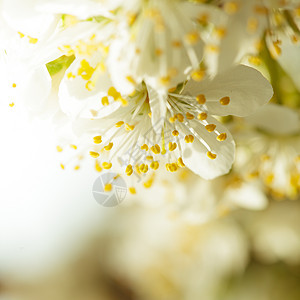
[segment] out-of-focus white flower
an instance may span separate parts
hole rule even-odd
[[[272,94],[272,88],[259,72],[251,68],[242,65],[233,68],[224,73],[219,75],[212,79],[208,78],[199,83],[192,80],[170,93],[166,94],[161,94],[143,83],[136,89],[135,93],[128,96],[121,95],[114,87],[109,87],[105,95],[101,94],[93,99],[81,99],[81,109],[74,114],[73,99],[66,94],[60,100],[65,112],[70,115],[81,116],[74,121],[74,128],[78,134],[82,134],[94,139],[94,148],[90,154],[98,160],[97,165],[106,169],[121,166],[127,175],[138,174],[145,174],[149,171],[158,169],[160,164],[165,164],[167,171],[174,172],[185,166],[207,180],[228,172],[231,167],[234,157],[234,144],[231,136],[227,129],[211,115],[227,115],[232,114],[240,116],[247,115],[268,101]],[[102,98],[101,103],[97,99]]]
[[[246,126],[235,136],[238,144],[237,151],[237,159],[236,164],[237,168],[246,178],[251,179],[260,178],[270,192],[279,197],[289,197],[294,198],[299,195],[300,185],[300,163],[299,159],[300,147],[300,140],[299,136],[300,130],[300,121],[298,112],[283,106],[272,104],[270,103],[256,112],[256,113],[246,118]]]
[[[249,63],[256,65],[261,63],[260,59],[256,56],[261,49],[261,40],[265,37],[271,54],[274,58],[278,58],[282,52],[281,47],[282,43],[280,35],[284,35],[288,37],[293,44],[298,43],[300,36],[299,26],[297,23],[299,19],[299,3],[296,1],[290,1],[270,0],[266,1],[252,0],[248,1],[236,0],[223,0],[221,7],[228,17],[223,26],[224,28],[222,37],[216,45],[218,50],[214,56],[218,61],[218,65],[217,70],[222,70],[230,67],[233,62],[240,62],[248,54]]]

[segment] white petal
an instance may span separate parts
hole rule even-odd
[[[259,109],[256,113],[255,113],[248,117],[246,117],[246,121],[256,127],[260,129],[276,135],[280,134],[285,135],[291,135],[297,133],[299,133],[300,129],[300,123],[299,114],[295,111],[287,107],[270,103]]]
[[[225,202],[234,204],[238,206],[246,209],[257,210],[261,210],[266,208],[268,204],[268,200],[263,191],[254,185],[243,183],[240,187],[236,188],[227,188],[224,196],[224,200]]]
[[[217,125],[217,130],[221,133],[227,133],[227,139],[221,142],[216,139],[216,134],[208,132],[198,121],[193,120],[189,123],[199,137],[195,137],[194,143],[187,143],[183,140],[180,140],[180,144],[182,151],[182,157],[185,164],[188,168],[205,179],[212,179],[221,175],[228,173],[234,160],[235,146],[234,142],[230,133],[224,126],[213,118],[208,117],[208,122]],[[199,139],[200,136],[210,147],[212,152],[218,155],[215,159],[210,159],[207,155],[208,150]],[[181,131],[188,135],[193,133],[185,126],[181,124]]]
[[[16,30],[31,36],[35,38],[39,38],[48,33],[52,29],[56,26],[58,19],[55,15],[49,14],[48,12],[42,13],[38,12],[35,8],[36,0],[3,0],[3,5],[2,12],[5,19],[10,26]]]
[[[166,100],[165,95],[159,93],[152,88],[148,86],[147,89],[148,89],[149,101],[151,113],[151,119],[152,125],[155,130],[157,134],[161,135],[162,126],[156,126],[160,124],[165,120],[166,112]]]
[[[184,90],[183,94],[195,96],[200,94],[204,94],[207,100],[206,105],[210,114],[223,116],[227,115],[246,116],[254,112],[261,106],[267,103],[273,95],[273,90],[271,84],[265,79],[261,73],[253,68],[242,65],[238,65],[218,75],[211,80],[207,79],[199,83],[192,80],[188,82]],[[221,105],[219,100],[224,97],[230,97],[230,103],[227,105]]]

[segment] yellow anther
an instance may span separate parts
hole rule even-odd
[[[8,105],[11,107],[12,107],[16,104],[13,102]]]
[[[193,143],[194,141],[194,136],[192,135],[189,135],[185,136],[185,142],[188,143]]]
[[[199,104],[202,105],[206,103],[206,99],[205,95],[201,94],[200,94],[196,96],[196,99]]]
[[[198,43],[200,38],[199,37],[199,33],[197,31],[194,31],[190,32],[185,35],[185,39],[188,44],[193,45],[197,44]]]
[[[135,126],[133,125],[131,125],[127,123],[125,123],[125,130],[130,131],[134,130]]]
[[[149,150],[149,148],[147,144],[145,144],[141,146],[141,149],[147,151]]]
[[[58,152],[62,152],[63,150],[63,148],[62,147],[58,145],[57,147],[56,145],[56,149]]]
[[[136,189],[133,187],[129,187],[129,192],[132,194],[136,194]]]
[[[179,112],[176,116],[176,117],[179,122],[183,122],[184,120],[184,116],[180,113]]]
[[[215,33],[220,39],[225,37],[225,36],[227,32],[226,28],[224,27],[216,27],[214,31],[215,31]]]
[[[127,175],[128,176],[132,175],[133,171],[132,165],[127,165],[125,172]]]
[[[147,173],[148,171],[148,165],[146,164],[141,164],[139,167],[140,172],[143,173]]]
[[[200,24],[204,26],[208,24],[209,19],[209,15],[206,13],[201,13],[197,18],[197,20]]]
[[[169,142],[169,146],[168,144],[169,148],[170,149],[168,150],[173,151],[177,148],[177,144],[175,143]]]
[[[226,13],[232,15],[230,14],[234,14],[238,11],[239,7],[237,2],[235,1],[229,1],[224,4],[224,9]]]
[[[119,97],[120,99],[121,95],[114,87],[110,87],[108,91],[108,95],[114,98],[114,100],[118,100]]]
[[[247,25],[247,29],[250,34],[252,34],[256,32],[258,28],[259,23],[257,19],[258,18],[253,17],[249,17],[251,18],[248,18]]]
[[[178,169],[178,167],[176,163],[167,163],[166,166],[167,171],[172,172],[176,172]]]
[[[263,161],[267,161],[271,159],[271,158],[268,154],[265,154],[261,155],[261,160]]]
[[[213,132],[215,130],[216,126],[215,124],[209,124],[205,126],[206,130],[209,132]]]
[[[16,86],[16,83],[13,83],[12,86],[14,88],[16,88],[17,84]]]
[[[157,144],[155,144],[155,145],[151,147],[151,151],[155,154],[159,154],[160,152],[160,146]]]
[[[95,163],[95,169],[97,172],[101,172],[102,170],[102,168],[98,160],[96,160]]]
[[[249,56],[248,59],[249,63],[253,65],[257,66],[261,65],[262,61],[258,56]]]
[[[179,157],[177,163],[178,166],[182,168],[186,166],[185,165],[181,157]]]
[[[39,41],[38,40],[37,38],[33,38],[29,36],[28,35],[29,43],[34,44],[35,44]]]
[[[254,9],[255,13],[262,15],[267,15],[269,12],[268,8],[266,6],[260,5],[256,5]]]
[[[112,167],[112,163],[107,162],[103,162],[102,165],[104,169],[110,169]]]
[[[172,46],[175,48],[179,48],[183,45],[182,44],[180,40],[176,40],[172,41]]]
[[[152,112],[149,112],[148,114],[149,118],[152,118]]]
[[[221,105],[228,105],[230,102],[230,97],[226,96],[222,98],[219,100],[219,101]]]
[[[72,77],[72,79],[76,77],[72,72],[68,72],[67,77],[69,79],[71,79]]]
[[[90,91],[92,91],[95,87],[95,82],[89,81],[88,81],[85,86],[86,89]]]
[[[106,192],[110,192],[112,189],[112,184],[108,183],[104,185],[104,191]]]
[[[91,67],[89,63],[84,59],[80,62],[80,67],[78,69],[77,74],[82,77],[82,79],[86,80],[90,80],[95,70],[95,68]]]
[[[79,164],[78,166],[77,164],[74,168],[74,170],[79,170],[80,168]]]
[[[127,81],[133,85],[136,85],[136,81],[134,80],[132,76],[126,76]]]
[[[225,141],[227,138],[227,134],[226,133],[222,133],[218,135],[217,138],[218,141]]]
[[[60,165],[61,169],[63,169],[64,171],[65,167],[64,164],[61,163]]]
[[[157,161],[153,161],[152,163],[151,161],[150,167],[151,169],[156,170],[159,168],[159,162]]]
[[[107,96],[103,96],[105,97],[102,97],[101,102],[103,106],[108,106],[109,105],[109,101]]]
[[[155,55],[157,56],[161,56],[163,54],[163,50],[158,48],[156,49],[155,50]]]
[[[198,119],[202,121],[207,119],[207,113],[203,112],[201,113],[199,113],[197,117]]]
[[[104,149],[107,151],[111,150],[113,146],[113,143],[111,142],[106,146],[104,146]]]
[[[160,84],[166,86],[170,84],[170,80],[171,80],[170,76],[162,76],[164,77],[160,77],[159,80]]]
[[[196,70],[192,71],[191,76],[193,80],[198,82],[202,81],[205,76],[205,71],[200,69],[198,70]]]
[[[153,156],[146,156],[146,158],[148,161],[152,161],[153,160]]]
[[[172,133],[173,136],[178,136],[179,134],[180,133],[176,130],[173,130]]]
[[[70,144],[70,147],[75,150],[77,150],[78,147],[76,145],[72,144]]]
[[[165,155],[166,153],[166,149],[162,149],[161,152],[162,155]]]
[[[118,128],[122,126],[124,123],[123,121],[120,121],[116,123],[115,126],[116,127]]]
[[[275,55],[273,55],[276,59],[276,56],[280,56],[282,52],[282,51],[279,45],[280,45],[280,42],[276,41],[277,42],[273,42],[274,49],[275,53]]]
[[[267,175],[264,179],[266,185],[268,185],[272,184],[273,181],[275,176],[273,175],[275,174],[271,173]]]
[[[153,180],[153,177],[151,178],[147,181],[143,183],[145,184],[143,184],[145,188],[150,188],[152,186],[154,178]]]
[[[186,114],[187,119],[190,120],[194,119],[194,115],[188,112]]]
[[[175,115],[174,117],[170,117],[169,120],[170,123],[174,123],[176,120],[177,119]]]
[[[90,151],[89,153],[91,157],[92,156],[94,158],[98,158],[99,157],[99,153],[94,151]]]
[[[208,151],[207,154],[208,157],[213,160],[216,159],[217,155],[213,153],[210,151]]]
[[[99,144],[102,143],[102,136],[96,136],[92,138],[94,139],[93,140],[95,144]]]
[[[120,104],[123,106],[127,106],[128,105],[128,101],[125,99],[121,97],[120,97],[116,100],[122,103]]]
[[[21,39],[22,38],[25,36],[23,33],[19,32],[18,33]]]
[[[214,44],[207,44],[206,46],[206,50],[213,53],[218,53],[220,50],[219,46],[218,46]]]

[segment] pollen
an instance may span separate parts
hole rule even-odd
[[[125,172],[127,176],[128,176],[132,175],[133,171],[132,165],[127,165]]]
[[[217,155],[215,154],[210,151],[208,151],[207,154],[208,158],[212,159],[212,160],[216,159]]]
[[[95,144],[99,144],[102,143],[102,136],[96,136],[92,138],[94,139],[93,140]]]
[[[190,45],[194,45],[198,43],[200,38],[199,39],[199,35],[198,32],[194,31],[187,33],[185,37],[186,42]]]
[[[217,136],[217,140],[220,141],[225,141],[227,138],[227,134],[225,133],[221,133],[221,134]]]
[[[107,162],[103,162],[102,165],[104,169],[110,169],[112,167],[112,163]]]
[[[94,151],[90,151],[89,153],[91,157],[92,156],[94,158],[98,158],[99,157],[99,153]]]
[[[135,126],[133,125],[131,125],[127,123],[125,125],[125,130],[130,131],[134,130]]]
[[[159,168],[159,162],[157,161],[153,161],[152,163],[151,161],[150,167],[151,169],[156,170]]]
[[[106,185],[105,183],[104,190],[106,192],[110,192],[112,189],[112,184],[108,183]]]
[[[37,40],[39,39],[35,38],[28,36],[29,42],[29,43],[34,44],[35,44],[39,41]]]
[[[129,192],[132,194],[136,194],[136,189],[133,187],[129,187]]]
[[[107,151],[111,150],[113,146],[113,143],[111,142],[106,146],[104,146],[104,149]]]
[[[199,120],[203,121],[207,119],[207,113],[203,112],[201,113],[199,113],[197,117]]]
[[[95,163],[95,169],[97,172],[101,172],[103,170],[98,160],[96,160]]]
[[[202,81],[205,76],[205,71],[200,69],[198,70],[196,70],[192,71],[191,76],[194,81],[198,82]]]
[[[151,151],[155,154],[159,154],[160,152],[160,146],[157,144],[155,144],[155,145],[151,147]]]
[[[213,132],[215,130],[216,126],[215,124],[209,124],[205,126],[206,130],[209,132]]]
[[[170,149],[168,150],[173,151],[177,148],[177,144],[175,143],[169,142],[169,146],[168,144],[169,148]]]
[[[147,151],[149,150],[149,148],[147,144],[145,144],[141,146],[141,149]]]
[[[115,127],[119,128],[125,123],[122,121],[120,121],[116,123],[115,126]]]
[[[78,147],[76,145],[72,144],[70,144],[70,147],[75,150],[77,150]]]
[[[173,130],[172,133],[173,136],[178,136],[179,134],[180,133],[176,130]]]
[[[109,101],[107,96],[106,96],[102,98],[101,101],[101,102],[103,106],[108,106],[109,105]]]
[[[56,148],[56,149],[58,152],[62,152],[63,150],[63,148],[62,147],[58,145]]]
[[[192,135],[189,135],[185,136],[185,142],[188,143],[193,143],[194,141],[194,136]]]
[[[226,96],[222,98],[219,100],[219,101],[221,105],[228,105],[230,102],[230,97]]]
[[[186,166],[185,165],[181,157],[179,157],[177,163],[178,166],[182,168]]]
[[[177,120],[182,123],[184,120],[184,116],[180,113],[176,115]]]
[[[143,173],[147,173],[148,171],[148,165],[146,164],[141,164],[139,167],[140,172]]]
[[[193,120],[194,119],[194,115],[188,112],[187,111],[186,116],[188,120]]]
[[[196,96],[196,99],[199,104],[202,105],[206,103],[206,99],[205,95],[201,94],[200,94]]]
[[[231,2],[226,2],[224,6],[224,9],[226,13],[230,15],[234,14],[238,11],[239,7],[237,2],[235,1],[229,1]]]

